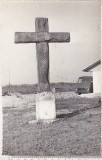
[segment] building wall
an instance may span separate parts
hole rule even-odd
[[[93,92],[96,93],[100,93],[101,91],[101,71],[93,71]]]

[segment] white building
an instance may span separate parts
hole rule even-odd
[[[97,61],[84,69],[83,71],[86,72],[93,72],[93,92],[96,93],[100,93],[101,91],[101,60],[99,60]]]

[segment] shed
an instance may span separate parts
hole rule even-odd
[[[82,70],[85,72],[92,72],[93,74],[93,92],[96,93],[100,93],[101,91],[101,60],[99,60],[95,62],[90,65],[84,69]]]

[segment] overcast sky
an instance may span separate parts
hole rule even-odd
[[[100,10],[101,4],[100,6],[100,1],[80,1],[46,2],[0,2],[0,52],[2,61],[1,65],[2,69],[2,85],[8,84],[10,79],[11,84],[32,84],[37,83],[37,74],[36,51],[36,47],[34,43],[30,44],[14,44],[14,38],[15,32],[35,32],[35,17],[45,17],[49,19],[49,32],[70,32],[71,39],[70,43],[55,43],[49,44],[50,60],[50,82],[70,82],[77,81],[78,77],[84,74],[82,71],[83,69],[92,63],[100,59]],[[9,77],[9,70],[10,72],[10,78]],[[85,74],[88,75],[88,73]]]

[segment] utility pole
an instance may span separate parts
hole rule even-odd
[[[9,56],[9,83],[8,94],[10,97],[10,53]]]

